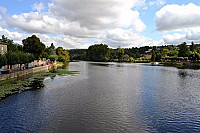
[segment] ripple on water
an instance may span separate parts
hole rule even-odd
[[[63,77],[57,76],[53,80],[49,78],[44,81],[46,87],[40,90],[23,92],[22,94],[12,96],[4,100],[0,101],[0,127],[3,132],[71,132],[81,133],[85,132],[90,133],[102,133],[106,132],[111,133],[153,132],[200,132],[200,92],[199,88],[200,84],[199,80],[200,76],[200,71],[190,70],[180,70],[170,67],[151,66],[138,64],[120,63],[99,63],[93,64],[86,62],[74,62],[69,65],[70,70],[80,71],[80,74],[76,76],[67,76]]]

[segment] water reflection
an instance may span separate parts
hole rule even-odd
[[[188,75],[187,71],[181,70],[180,71],[179,69],[178,74],[181,78],[185,78],[187,75],[188,77]]]
[[[77,133],[85,132],[89,133],[100,132],[131,132],[196,132],[200,131],[200,92],[199,85],[200,71],[190,70],[180,70],[171,67],[151,66],[138,64],[120,63],[103,63],[81,62],[70,62],[69,67],[70,71],[80,71],[80,74],[76,76],[67,76],[63,77],[57,76],[52,80],[46,79],[44,89],[33,91],[28,91],[8,98],[0,102],[0,123],[1,123],[0,127],[3,132],[73,132]]]

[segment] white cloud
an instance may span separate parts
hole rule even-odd
[[[110,44],[111,47],[115,48],[119,46],[124,47],[134,47],[147,46],[158,45],[158,42],[155,42],[151,39],[143,36],[136,32],[131,29],[127,30],[119,29],[121,28],[118,28],[114,29],[105,31],[102,35],[100,35],[96,43],[101,43]]]
[[[165,0],[157,0],[155,1],[150,1],[149,4],[151,6],[157,5],[160,6],[164,5],[166,2]]]
[[[187,5],[167,5],[161,9],[157,12],[155,18],[156,18],[156,22],[157,30],[164,32],[168,32],[171,31],[175,32],[178,31],[182,31],[180,32],[191,30],[189,29],[200,27],[200,6],[198,6],[192,3],[191,3]]]
[[[40,12],[44,9],[45,9],[45,7],[44,3],[40,2],[41,3],[34,3],[34,6],[33,4],[32,9],[37,11]]]
[[[194,28],[196,29],[191,29],[191,30],[187,32],[186,37],[186,39],[191,40],[195,42],[199,40],[200,40],[200,28]]]
[[[0,28],[0,38],[3,34],[4,35],[10,39],[14,40],[15,43],[22,44],[22,40],[28,37],[33,36],[31,35],[34,34],[38,37],[39,37],[42,42],[47,46],[50,46],[51,43],[54,43],[56,47],[60,47],[59,46],[66,48],[66,49],[71,48],[84,48],[89,47],[84,44],[87,42],[87,39],[82,38],[78,38],[70,36],[64,35],[51,36],[51,37],[47,35],[38,33],[33,33],[32,34],[28,33],[11,32],[8,30],[1,27]]]
[[[173,34],[168,34],[163,36],[163,39],[166,44],[179,44],[183,42],[187,42],[186,35],[186,34],[175,33]]]
[[[77,22],[79,23],[81,27],[85,27],[90,30],[99,30],[112,28],[121,27],[127,27],[131,25],[135,25],[133,26],[135,30],[139,32],[144,31],[145,27],[144,23],[140,20],[138,12],[132,10],[133,7],[137,7],[138,5],[142,5],[144,4],[144,0],[143,1],[137,0],[111,0],[107,1],[103,0],[82,0],[84,1],[76,0],[72,0],[74,1],[68,0],[64,1],[58,0],[53,0],[53,2],[49,5],[51,13],[55,14],[54,15],[62,17],[71,22]],[[139,28],[135,28],[136,27],[141,27]]]
[[[53,0],[48,6],[48,12],[41,12],[44,8],[44,3],[34,4],[32,8],[38,11],[25,13],[11,15],[7,14],[6,8],[0,8],[2,16],[0,19],[0,26],[5,27],[9,29],[14,29],[19,32],[10,32],[4,29],[1,33],[6,35],[13,40],[18,42],[27,37],[33,35],[31,34],[36,34],[44,43],[48,45],[53,42],[55,42],[57,46],[62,46],[66,48],[76,48],[87,47],[87,43],[97,39],[101,40],[101,42],[108,42],[107,44],[114,47],[119,45],[124,46],[136,46],[143,45],[151,43],[151,39],[145,37],[140,34],[146,27],[140,18],[140,14],[137,10],[133,10],[133,8],[137,9],[145,6],[145,0],[111,0],[107,1],[103,0],[64,0]],[[127,27],[131,27],[131,30],[122,30]],[[122,39],[127,36],[127,41]],[[51,37],[47,35],[47,34],[51,34]],[[103,36],[108,36],[103,39]],[[114,37],[119,36],[119,39]],[[97,38],[100,36],[101,38]]]

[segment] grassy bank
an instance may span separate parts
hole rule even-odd
[[[162,64],[164,66],[170,66],[180,68],[182,67],[183,63],[179,62],[163,62],[159,63]]]
[[[11,79],[3,81],[0,81],[0,99],[6,98],[6,97],[11,95],[13,94],[20,93],[24,91],[29,90],[39,89],[43,87],[44,87],[43,81],[45,77],[49,77],[53,78],[57,75],[72,75],[80,73],[77,71],[70,71],[63,69],[59,69],[61,70],[57,70],[53,73],[49,72],[50,73],[44,72],[38,72],[36,73],[31,77],[24,80]]]

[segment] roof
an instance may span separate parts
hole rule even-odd
[[[151,58],[153,56],[151,55],[145,55],[142,57],[147,58]]]
[[[9,45],[7,43],[1,42],[0,41],[0,45]]]

